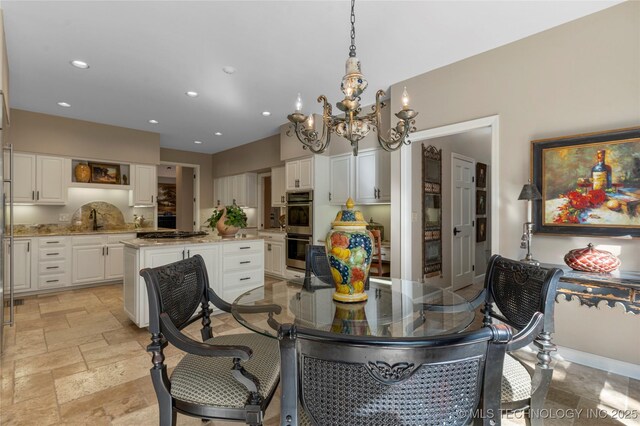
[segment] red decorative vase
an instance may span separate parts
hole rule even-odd
[[[572,250],[565,255],[564,260],[568,266],[575,270],[589,272],[611,272],[617,269],[620,265],[620,260],[610,252],[594,248],[593,244],[589,243],[586,248],[576,249]]]

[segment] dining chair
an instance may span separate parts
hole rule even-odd
[[[281,355],[281,425],[313,424],[317,425],[384,426],[396,424],[500,425],[500,381],[506,345],[511,339],[511,330],[503,324],[491,325],[474,331],[432,338],[384,339],[374,336],[339,335],[288,324],[280,325],[278,333]]]
[[[384,270],[383,272],[381,241],[381,230],[370,230],[371,233],[374,239],[374,251],[372,255],[371,271],[370,276],[373,272],[372,269],[376,268],[376,276],[383,276]]]
[[[485,300],[483,321],[486,326],[492,324],[495,319],[512,327],[515,333],[513,341],[508,345],[503,370],[501,405],[503,410],[528,410],[527,423],[533,425],[542,425],[543,421],[540,415],[553,374],[551,352],[557,349],[551,338],[554,328],[554,309],[557,284],[563,272],[556,268],[545,268],[493,255],[489,262],[485,278]],[[537,362],[533,370],[518,358],[515,351],[532,343],[537,349]]]
[[[312,276],[318,277],[321,282],[330,286],[334,286],[330,266],[326,254],[326,250],[324,245],[313,245],[310,244],[306,246],[305,282],[305,285],[309,283]]]
[[[160,267],[143,269],[139,273],[145,279],[149,302],[149,330],[151,334],[151,341],[146,350],[152,354],[151,377],[158,400],[160,416],[160,425],[175,425],[177,412],[204,419],[219,419],[240,420],[251,425],[260,425],[279,381],[280,362],[278,345],[275,340],[258,334],[232,334],[213,337],[209,303],[226,312],[230,312],[231,305],[219,297],[209,286],[208,277],[202,256],[197,255],[190,258]],[[176,365],[169,379],[163,351],[169,343],[187,354]],[[201,319],[201,334],[203,342],[199,342],[183,332],[184,328]],[[273,304],[262,307],[240,307],[247,312],[260,312],[271,311],[278,313],[281,308]]]

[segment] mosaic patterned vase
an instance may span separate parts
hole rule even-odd
[[[344,303],[334,302],[336,309],[331,327],[331,332],[350,335],[370,335],[371,333],[369,325],[366,316],[365,307],[366,303]]]
[[[371,233],[366,228],[367,224],[361,212],[353,210],[354,202],[350,197],[346,204],[346,210],[341,210],[332,224],[332,229],[326,236],[326,252],[336,289],[333,295],[333,299],[340,302],[359,302],[367,300],[367,295],[364,291],[364,285],[369,274],[373,247],[373,239]]]

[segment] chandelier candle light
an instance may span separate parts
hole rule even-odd
[[[313,114],[306,115],[302,113],[302,101],[299,93],[296,102],[296,111],[288,116],[297,137],[304,146],[314,153],[322,153],[329,147],[331,136],[333,132],[349,141],[352,147],[354,156],[358,155],[358,142],[369,134],[371,130],[377,131],[377,138],[381,147],[387,151],[393,151],[399,149],[403,144],[409,145],[408,133],[415,131],[415,119],[418,113],[409,108],[409,97],[405,86],[402,96],[403,109],[395,114],[400,120],[394,128],[389,129],[387,139],[382,134],[381,126],[382,120],[382,110],[386,105],[382,100],[385,95],[384,90],[378,90],[376,94],[376,101],[371,113],[361,116],[360,96],[364,91],[368,84],[361,71],[361,64],[356,56],[355,35],[355,15],[354,10],[355,0],[351,0],[351,24],[349,56],[346,62],[346,73],[342,80],[341,89],[346,97],[335,105],[344,113],[338,116],[332,115],[332,107],[324,95],[319,96],[317,101],[323,104],[322,125],[322,132],[315,130]],[[286,133],[291,136],[290,129]]]

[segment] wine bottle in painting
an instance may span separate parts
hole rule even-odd
[[[592,167],[592,181],[593,189],[596,190],[600,189],[604,190],[612,188],[612,170],[610,166],[605,164],[605,150],[597,150],[597,160],[596,164]]]

